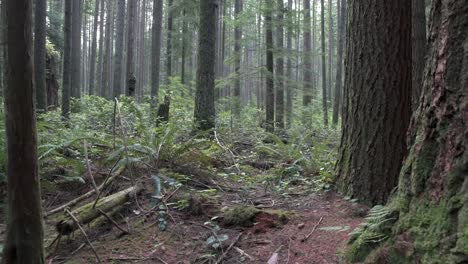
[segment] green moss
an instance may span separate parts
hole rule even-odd
[[[227,225],[248,226],[253,224],[255,217],[262,211],[252,206],[239,205],[241,206],[237,206],[230,208],[223,212],[222,217],[223,215],[223,222]]]
[[[281,209],[277,210],[270,210],[266,209],[268,210],[264,210],[264,212],[272,215],[276,216],[281,224],[285,224],[288,223],[289,220],[297,216],[297,214],[296,213],[292,211],[282,210]]]
[[[424,191],[427,180],[432,173],[435,162],[439,148],[438,143],[434,141],[427,140],[421,143],[421,149],[415,153],[414,159],[412,163],[412,168],[411,175],[413,175],[411,185],[412,191],[414,195],[418,195]]]

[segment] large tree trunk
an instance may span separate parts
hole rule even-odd
[[[0,4],[0,95],[4,96],[3,95],[3,91],[6,86],[5,84],[6,80],[5,75],[6,53],[6,13],[5,2],[7,1],[1,1]]]
[[[151,62],[151,96],[154,109],[157,105],[159,93],[160,72],[161,38],[162,25],[163,11],[163,0],[153,0],[153,12],[152,35]]]
[[[275,105],[274,92],[274,69],[273,48],[274,50],[273,41],[273,27],[272,18],[273,0],[265,0],[265,16],[266,38],[266,64],[267,68],[266,85],[266,102],[265,100],[266,118],[265,127],[266,131],[271,133],[274,132]]]
[[[278,55],[276,59],[276,85],[276,108],[275,112],[276,116],[276,120],[275,125],[280,129],[284,128],[284,57],[280,54],[283,52],[284,40],[284,11],[283,0],[277,0],[277,30],[276,34],[277,40],[276,46],[278,51]]]
[[[215,128],[215,107],[214,103],[215,73],[215,65],[216,21],[216,0],[200,0],[200,12],[198,60],[197,74],[195,108],[194,114],[195,122],[195,128],[199,130],[210,130]]]
[[[115,62],[114,75],[113,96],[115,98],[119,97],[123,90],[122,86],[121,77],[123,73],[123,67],[124,45],[124,40],[125,18],[125,0],[119,0],[118,3],[116,34]]]
[[[100,0],[95,0],[94,21],[93,26],[93,30],[91,47],[90,64],[88,92],[90,95],[94,95],[96,90],[95,74],[96,72],[96,60],[97,38],[98,22],[99,12],[99,6]]]
[[[343,67],[343,59],[344,41],[346,32],[347,16],[347,0],[338,0],[341,5],[340,10],[338,25],[338,46],[337,57],[336,64],[337,62],[336,72],[335,87],[335,91],[333,109],[333,117],[332,121],[334,128],[338,124],[339,116],[340,108],[341,110],[343,79],[342,75]]]
[[[411,61],[411,2],[406,0],[380,1],[363,0],[350,2],[347,60],[345,71],[346,76],[345,85],[346,95],[345,99],[342,138],[337,169],[337,185],[344,194],[358,199],[363,202],[370,204],[378,204],[386,201],[392,189],[396,186],[402,161],[406,153],[406,145],[404,141],[410,117]]]
[[[234,31],[234,60],[235,76],[233,94],[233,112],[235,120],[239,122],[241,110],[241,79],[240,75],[242,51],[241,43],[242,39],[242,29],[240,23],[240,14],[242,11],[242,0],[235,0],[235,4],[234,11],[235,19],[236,21]]]
[[[134,96],[135,93],[136,77],[134,72],[135,68],[135,62],[134,58],[135,48],[135,27],[136,5],[136,0],[129,0],[128,4],[127,37],[127,50],[126,83],[126,96]]]
[[[8,209],[6,242],[3,252],[2,264],[29,263],[44,263],[43,233],[42,210],[40,188],[40,181],[38,173],[36,124],[34,99],[34,69],[33,64],[32,1],[28,0],[6,0],[6,6],[7,36],[6,36],[8,52],[7,65],[7,86],[5,92],[5,111],[8,158],[7,171],[7,189],[8,193],[7,204]]]
[[[414,112],[418,106],[420,99],[421,92],[423,85],[423,81],[425,62],[425,58],[427,50],[426,45],[427,40],[426,33],[426,25],[425,4],[425,0],[411,0],[412,4],[412,63],[413,67],[412,74],[412,108]]]
[[[72,4],[73,4],[72,13],[72,37],[71,60],[71,97],[76,98],[80,98],[81,94],[81,38],[82,12],[82,0],[74,0]]]
[[[46,26],[47,4],[47,0],[37,0],[35,5],[34,26],[34,63],[35,73],[36,95],[36,103],[38,111],[47,111],[46,82]]]
[[[303,37],[303,81],[303,105],[308,106],[312,101],[313,90],[312,77],[313,73],[312,68],[312,63],[311,58],[312,60],[311,39],[311,30],[310,7],[310,0],[304,0],[304,22],[303,26],[304,30]],[[315,12],[315,10],[312,11]]]
[[[106,7],[107,7],[106,24],[105,36],[104,43],[105,47],[104,48],[103,67],[102,72],[102,80],[101,89],[102,93],[101,95],[107,98],[110,98],[111,90],[110,92],[111,84],[111,69],[112,43],[112,38],[113,32],[112,28],[113,18],[113,10],[114,10],[113,6],[114,0],[108,0]]]
[[[321,46],[322,68],[322,97],[323,115],[324,125],[328,127],[328,112],[327,91],[327,76],[326,64],[325,35],[325,15],[324,17],[325,10],[324,12],[325,7],[324,0],[321,0]],[[331,56],[331,51],[330,49],[329,56]]]
[[[468,6],[465,0],[434,0],[432,11],[432,22],[429,41],[430,47],[424,79],[423,94],[419,104],[419,108],[413,117],[409,132],[409,143],[411,147],[400,174],[398,192],[387,207],[395,216],[389,229],[377,230],[390,238],[382,245],[378,243],[370,244],[363,243],[370,234],[375,233],[375,229],[365,231],[352,246],[354,254],[350,254],[349,260],[359,261],[365,258],[370,249],[380,246],[368,263],[390,263],[384,259],[395,260],[391,263],[468,263],[468,136],[467,116],[468,110]]]
[[[71,58],[72,38],[71,34],[72,30],[72,8],[73,10],[72,0],[65,0],[64,29],[64,43],[63,62],[62,87],[63,85],[62,94],[62,116],[67,119],[69,118],[70,107],[71,87]]]

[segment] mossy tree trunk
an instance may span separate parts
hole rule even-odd
[[[313,82],[312,75],[314,74],[312,68],[312,58],[311,35],[311,31],[310,0],[304,0],[303,4],[304,6],[304,20],[303,25],[304,29],[303,38],[303,83],[303,105],[308,106],[312,101],[312,96],[314,92],[313,89]],[[315,10],[312,11],[315,12]]]
[[[375,235],[375,227],[363,232],[352,245],[348,253],[350,261],[362,261],[367,257],[368,263],[468,263],[468,124],[468,15],[468,6],[465,0],[434,0],[432,9],[428,58],[426,65],[422,95],[417,112],[413,116],[408,135],[408,141],[411,146],[400,173],[398,191],[386,207],[390,210],[397,213],[390,228],[384,234],[387,240],[373,245],[362,238]]]
[[[423,79],[425,63],[425,59],[427,50],[426,45],[427,40],[426,33],[426,25],[425,4],[425,0],[411,0],[412,4],[412,59],[413,63],[412,65],[413,69],[412,74],[412,107],[415,111],[419,103],[421,92],[423,85]]]
[[[342,138],[337,169],[337,184],[341,192],[369,204],[385,203],[391,191],[397,184],[402,161],[407,151],[405,139],[410,117],[411,77],[411,1],[404,0],[388,1],[365,1],[349,1],[349,14],[347,58],[345,73],[345,96]]]
[[[6,6],[7,36],[6,36],[8,52],[7,65],[7,86],[5,92],[5,102],[7,147],[8,153],[7,176],[8,203],[6,241],[2,260],[3,264],[34,263],[40,264],[44,263],[43,233],[42,210],[40,188],[40,181],[38,173],[36,121],[35,114],[33,50],[32,15],[32,8],[33,4],[31,0],[6,0]]]

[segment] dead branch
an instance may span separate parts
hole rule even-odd
[[[239,240],[243,234],[242,231],[237,237],[230,245],[224,253],[220,256],[216,262],[216,264],[222,263],[222,262],[228,253]]]
[[[301,238],[301,242],[303,242],[307,241],[314,232],[318,226],[319,226],[323,219],[323,217],[321,217],[319,221],[315,224],[311,232],[306,236],[302,239]]]
[[[95,255],[98,261],[99,264],[101,261],[98,254],[97,253],[85,231],[80,224],[78,220],[69,209],[65,209],[66,213],[71,217],[78,227],[86,239],[87,242],[90,247]]]

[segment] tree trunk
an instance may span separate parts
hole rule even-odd
[[[310,7],[310,0],[304,0],[304,20],[303,25],[304,29],[303,36],[303,66],[304,64],[303,71],[304,71],[303,76],[303,105],[306,106],[310,105],[312,101],[313,90],[312,77],[313,73],[312,68],[312,64],[311,60],[312,56],[311,43],[311,30]],[[312,11],[315,12],[315,10]]]
[[[267,132],[274,133],[275,104],[274,91],[274,74],[273,43],[273,27],[272,18],[273,0],[266,0],[265,15],[266,39],[266,64],[267,68],[266,85],[266,102],[265,100],[266,117],[265,128]]]
[[[215,66],[216,20],[216,0],[200,0],[200,7],[199,40],[198,57],[197,78],[196,87],[196,93],[194,117],[195,121],[195,129],[205,131],[215,129],[215,107],[214,103],[215,73]]]
[[[235,18],[234,39],[234,58],[235,76],[233,94],[233,112],[235,120],[239,122],[241,111],[241,77],[240,77],[242,50],[241,44],[242,38],[242,31],[240,19],[240,15],[242,11],[242,0],[235,0],[234,14]]]
[[[134,96],[135,93],[136,77],[134,72],[135,68],[134,54],[135,50],[135,26],[136,4],[136,0],[129,0],[128,3],[127,38],[127,50],[126,83],[126,96]]]
[[[5,69],[6,63],[6,20],[6,10],[5,6],[6,6],[5,1],[1,1],[0,4],[0,95],[4,96],[3,95],[4,88],[6,87]]]
[[[34,70],[32,20],[32,8],[33,4],[31,0],[6,0],[6,6],[7,42],[8,56],[6,65],[8,84],[5,91],[5,119],[8,156],[7,169],[7,189],[8,193],[7,204],[7,228],[5,244],[3,251],[2,263],[6,264],[25,263],[36,263],[41,264],[45,263],[43,241],[44,236],[43,229],[41,198],[37,159],[37,144],[34,89]]]
[[[81,94],[81,35],[82,17],[81,19],[82,11],[82,0],[73,0],[72,17],[72,37],[71,60],[71,97],[76,98],[80,98]]]
[[[325,10],[324,12],[325,7],[324,0],[321,0],[321,46],[322,68],[322,97],[323,115],[324,125],[328,127],[328,111],[327,90],[327,78],[326,63],[325,34],[325,15],[324,17]],[[329,56],[331,56],[331,49],[330,52]]]
[[[380,259],[371,259],[369,263],[383,263],[381,259],[391,259],[398,263],[467,263],[468,259],[468,179],[467,175],[468,161],[468,128],[467,123],[468,103],[468,48],[468,6],[465,0],[433,0],[428,56],[429,60],[425,70],[425,80],[419,105],[410,125],[408,141],[411,146],[400,173],[398,192],[387,206],[395,217],[384,234],[388,239],[383,245],[376,243],[371,245],[362,243],[369,233],[365,232],[352,246],[357,255],[350,255],[350,260],[359,261],[369,253],[369,249],[380,247],[374,255]],[[348,42],[353,43],[352,37]]]
[[[343,59],[344,41],[346,32],[347,16],[347,0],[337,0],[341,2],[340,11],[338,25],[339,29],[338,30],[338,48],[337,57],[336,64],[337,62],[336,72],[335,87],[335,91],[333,109],[333,117],[332,122],[334,127],[336,127],[338,123],[339,118],[339,114],[341,107],[343,80],[342,74],[343,68]]]
[[[378,204],[386,201],[392,189],[396,186],[401,163],[406,153],[406,145],[404,141],[410,116],[411,60],[411,2],[406,0],[384,1],[377,2],[368,0],[350,2],[347,60],[345,70],[346,77],[345,86],[346,95],[345,99],[342,138],[337,169],[337,184],[339,188],[345,195],[357,198],[361,201],[370,204]],[[369,19],[373,17],[378,19]]]
[[[187,9],[183,8],[182,15],[182,30],[181,43],[182,47],[181,62],[181,82],[184,86],[186,83],[186,72],[185,68],[186,60],[186,44],[187,46],[186,39],[187,30],[186,14],[186,10]],[[184,88],[182,91],[182,97],[184,97]]]
[[[327,98],[331,103],[332,99],[332,90],[333,62],[334,51],[333,30],[333,9],[332,0],[328,0],[328,46],[328,66],[327,93]]]
[[[412,63],[413,67],[412,74],[412,108],[414,112],[418,106],[420,99],[421,92],[423,85],[423,79],[425,63],[425,58],[427,50],[426,45],[427,38],[426,37],[426,27],[425,4],[425,0],[411,0],[412,4]]]
[[[123,73],[123,64],[124,48],[125,14],[125,0],[119,0],[118,3],[117,19],[116,32],[115,64],[114,73],[114,82],[112,94],[113,94],[113,98],[118,98],[123,90],[122,86],[121,77]]]
[[[287,51],[288,53],[286,71],[286,112],[286,120],[287,128],[290,128],[292,124],[292,110],[293,104],[292,95],[293,91],[292,82],[292,62],[291,58],[292,54],[292,48],[293,26],[293,18],[294,16],[292,10],[293,6],[292,4],[292,0],[288,0],[288,6],[287,19],[288,23],[287,30]]]
[[[106,98],[110,99],[111,90],[111,82],[110,78],[111,74],[111,67],[112,45],[112,41],[111,41],[113,33],[112,27],[113,19],[113,6],[114,0],[108,0],[107,5],[106,26],[104,44],[105,42],[102,75],[102,82],[101,86],[102,96],[106,97]]]
[[[55,109],[60,106],[59,105],[59,93],[58,95],[59,89],[59,85],[58,81],[57,72],[58,58],[56,57],[52,54],[47,54],[46,65],[46,86],[47,100],[46,98],[47,104],[47,109]]]
[[[97,73],[97,86],[98,90],[96,90],[98,96],[103,96],[105,90],[102,86],[102,80],[103,78],[102,73],[104,61],[104,26],[105,8],[106,2],[105,0],[101,0],[100,22],[99,29],[100,33],[99,40],[99,48]]]
[[[64,26],[64,43],[63,62],[62,87],[63,85],[62,94],[62,115],[65,119],[69,118],[70,107],[71,87],[71,65],[72,33],[72,8],[73,10],[72,0],[65,0]]]
[[[143,94],[145,74],[144,75],[145,69],[144,70],[145,60],[145,44],[146,10],[146,0],[142,0],[140,11],[140,15],[139,38],[139,50],[138,65],[138,69],[137,96],[139,100],[140,100]]]
[[[161,38],[162,25],[163,11],[163,0],[153,0],[153,12],[152,35],[151,62],[151,95],[153,107],[154,109],[157,105],[159,93],[160,72]]]
[[[276,92],[276,108],[275,112],[276,116],[276,120],[275,125],[280,129],[284,129],[284,58],[281,54],[283,53],[284,45],[284,11],[283,0],[277,0],[277,30],[276,34],[277,40],[276,46],[278,53],[276,60],[276,77],[277,81]]]
[[[47,0],[37,0],[35,5],[34,26],[34,64],[35,72],[36,96],[36,102],[37,110],[43,112],[47,111],[46,82],[46,27],[47,5]]]
[[[86,71],[87,60],[87,56],[88,50],[87,52],[88,47],[87,46],[88,42],[87,35],[87,15],[84,9],[85,2],[82,2],[83,14],[83,19],[81,33],[82,31],[82,60],[80,74],[81,85],[80,86],[80,94],[82,93],[86,93],[87,82],[87,78],[86,74],[87,70]]]
[[[90,65],[88,89],[90,95],[94,95],[96,90],[95,74],[96,72],[96,60],[97,38],[98,22],[99,12],[99,6],[100,0],[95,0],[94,20],[93,27],[93,31],[91,47]]]

